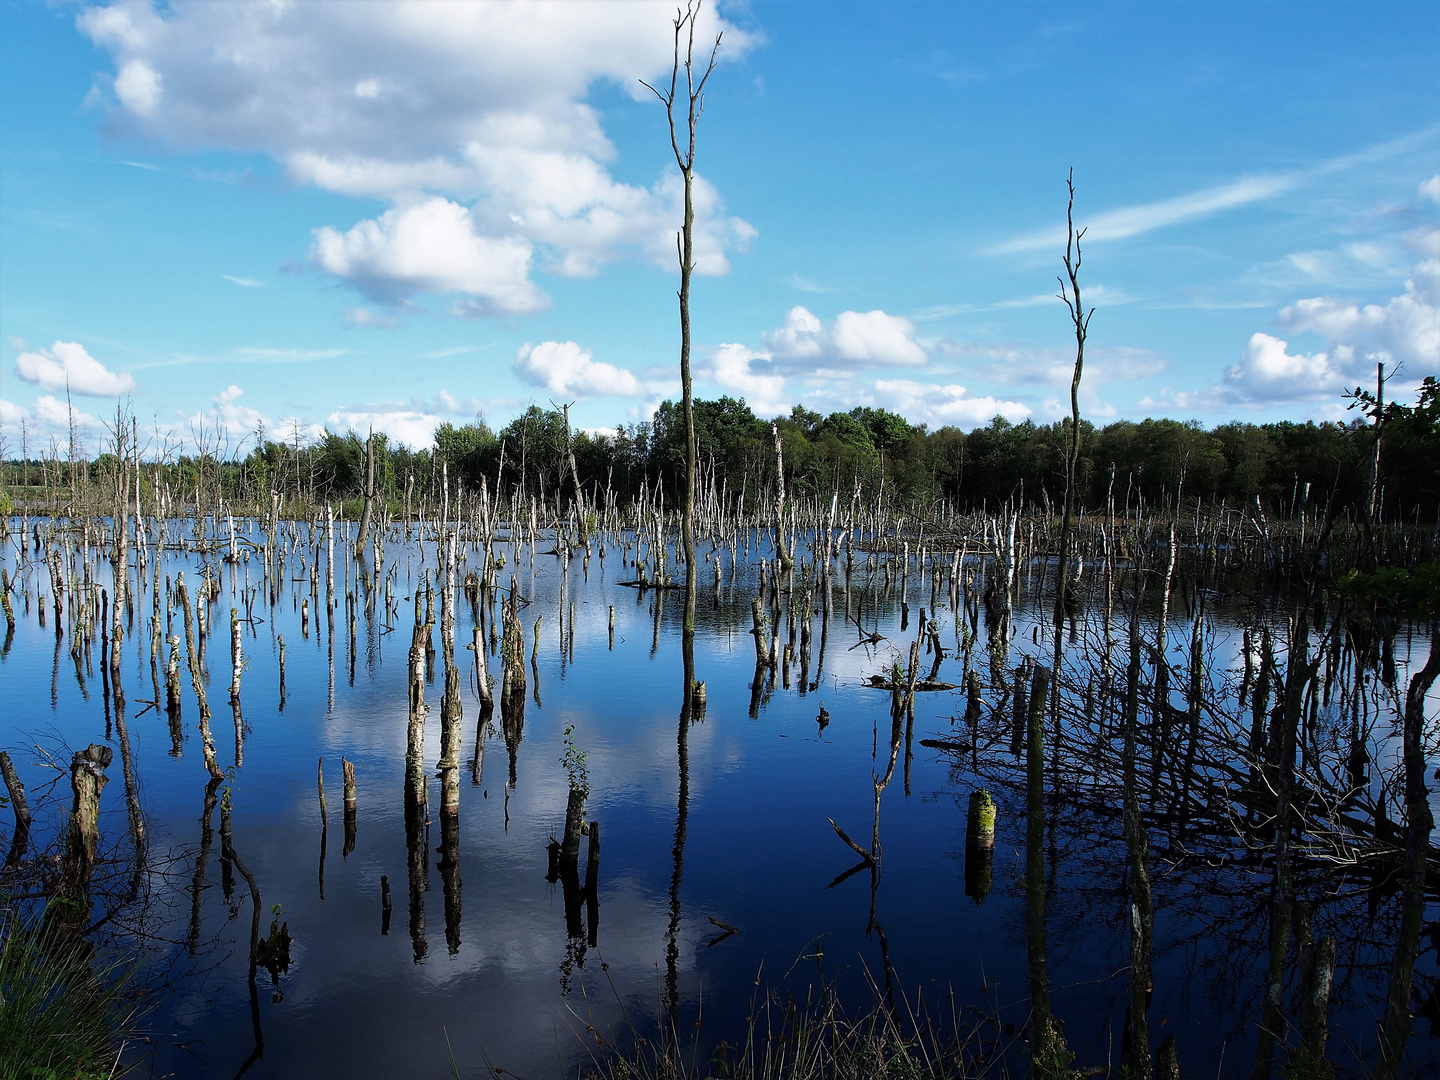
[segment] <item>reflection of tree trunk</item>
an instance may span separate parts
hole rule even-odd
[[[1403,735],[1407,821],[1405,863],[1403,868],[1400,929],[1390,976],[1379,1063],[1375,1075],[1381,1080],[1397,1077],[1410,1031],[1410,1004],[1413,969],[1424,919],[1426,861],[1433,821],[1425,785],[1424,729],[1426,696],[1440,673],[1440,625],[1432,624],[1429,656],[1424,667],[1412,677],[1406,695]]]
[[[523,683],[517,693],[511,694],[507,682],[507,690],[502,693],[501,704],[502,729],[508,753],[509,775],[509,785],[512,790],[516,787],[518,749],[523,737],[524,716],[526,707]]]
[[[1139,598],[1131,620],[1129,641],[1130,649],[1125,699],[1123,749],[1124,821],[1127,844],[1130,893],[1130,940],[1131,970],[1130,997],[1122,1046],[1123,1061],[1131,1076],[1146,1077],[1151,1073],[1147,1013],[1152,990],[1151,951],[1153,928],[1153,909],[1146,861],[1147,840],[1140,816],[1136,787],[1136,733],[1142,655],[1138,622]]]
[[[1046,907],[1044,842],[1045,838],[1044,775],[1044,719],[1050,684],[1050,672],[1041,665],[1036,665],[1029,697],[1027,752],[1027,806],[1025,875],[1026,885],[1026,934],[1028,974],[1031,1003],[1031,1043],[1033,1075],[1037,1077],[1064,1076],[1070,1057],[1049,1007],[1045,935]]]
[[[1281,1033],[1283,985],[1294,903],[1290,844],[1292,828],[1292,799],[1297,728],[1303,707],[1306,686],[1313,673],[1308,657],[1308,609],[1302,608],[1295,623],[1286,671],[1283,708],[1274,719],[1281,729],[1271,733],[1271,745],[1277,751],[1272,766],[1275,770],[1274,861],[1275,867],[1271,901],[1271,927],[1268,969],[1252,1080],[1267,1080],[1272,1071],[1276,1037]]]
[[[235,865],[245,880],[251,894],[252,916],[248,971],[248,986],[252,1025],[255,1043],[254,1050],[237,1072],[236,1080],[263,1056],[264,1042],[260,1017],[258,988],[256,979],[260,937],[262,900],[258,884],[233,847],[231,825],[231,801],[228,790],[221,802],[221,818],[222,856],[227,864]]]
[[[971,792],[967,817],[967,831],[965,861],[965,893],[979,905],[983,903],[991,890],[993,871],[996,807],[988,792],[980,790]]]
[[[197,954],[201,928],[201,918],[206,865],[213,841],[212,817],[216,804],[220,778],[212,778],[206,783],[201,822],[201,842],[197,856],[194,876],[191,887],[191,914],[187,950],[191,958]]]
[[[757,662],[751,686],[751,696],[749,704],[748,714],[751,719],[758,719],[761,702],[768,673],[767,665]]]
[[[691,689],[694,673],[693,637],[687,636],[682,639],[683,672],[682,701],[677,737],[678,786],[676,823],[672,848],[673,866],[669,894],[669,918],[666,941],[666,1007],[673,1032],[676,1026],[679,1001],[678,966],[678,931],[682,914],[680,896],[688,821],[689,779],[688,746],[688,729],[691,717]]]
[[[426,939],[425,894],[428,888],[428,853],[423,789],[418,793],[412,789],[407,791],[405,810],[409,904],[409,927],[415,964],[423,962],[428,952],[428,944]]]
[[[588,850],[584,891],[587,910],[588,942],[591,947],[596,947],[598,943],[598,921],[599,917],[598,890],[598,878],[600,855],[599,821],[590,821],[588,828]]]
[[[493,713],[493,706],[489,701],[482,703],[477,723],[475,743],[475,749],[471,764],[472,772],[472,786],[480,786],[482,782],[486,735],[488,726]],[[483,648],[483,643],[477,647]]]
[[[445,914],[445,930],[447,946],[451,955],[457,954],[460,946],[461,896],[459,818],[458,813],[444,813],[442,800],[441,833],[441,858],[437,866],[442,876]],[[458,769],[449,770],[458,774]]]

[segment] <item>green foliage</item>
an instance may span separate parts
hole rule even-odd
[[[1347,396],[1364,418],[1350,423],[1227,423],[1212,429],[1172,420],[1117,421],[1100,429],[1082,420],[1077,471],[1079,506],[1089,510],[1173,507],[1178,494],[1191,509],[1195,500],[1252,508],[1257,498],[1268,515],[1285,516],[1322,507],[1334,497],[1342,515],[1367,501],[1377,418],[1382,439],[1379,512],[1383,521],[1432,522],[1440,505],[1440,386],[1434,376],[1425,379],[1414,402],[1380,404],[1360,388]],[[783,443],[787,491],[798,497],[840,495],[843,513],[857,489],[862,506],[883,498],[893,509],[945,500],[960,510],[994,509],[1013,499],[1058,511],[1064,495],[1070,420],[1044,425],[997,418],[968,432],[949,426],[932,431],[883,408],[864,406],[825,415],[798,405],[774,420]],[[375,434],[377,488],[393,513],[403,507],[407,486],[432,505],[439,500],[442,462],[453,485],[478,493],[481,483],[507,497],[518,489],[567,504],[574,498],[562,411],[532,405],[497,432],[482,421],[440,425],[431,447],[415,451]],[[237,507],[269,511],[272,491],[303,515],[307,506],[344,504],[346,515],[356,516],[363,484],[366,432],[327,432],[311,445],[258,431],[244,459],[220,460],[216,451],[147,466],[146,491],[164,487],[186,499],[200,486]],[[674,509],[681,500],[686,456],[681,405],[666,400],[652,420],[602,432],[571,430],[569,444],[586,501],[599,505],[605,492],[622,507],[646,489]],[[701,488],[723,489],[731,503],[744,491],[747,512],[773,499],[775,458],[770,419],[757,416],[742,397],[693,401]],[[68,494],[69,466],[62,462],[20,468],[22,484]],[[105,484],[112,458],[79,464],[75,481]]]
[[[568,775],[570,789],[579,793],[582,800],[587,799],[590,791],[587,764],[587,752],[578,748],[574,738],[574,724],[567,724],[564,730],[564,741],[565,749],[560,760]]]
[[[131,972],[117,959],[97,959],[91,944],[57,931],[29,926],[15,909],[0,910],[0,1077],[4,1080],[48,1080],[62,1077],[88,1080],[120,1074],[116,1067],[125,1042],[134,1035],[144,1012],[131,986]]]
[[[1440,383],[1434,375],[1425,377],[1418,392],[1416,403],[1412,407],[1393,401],[1382,405],[1376,395],[1360,387],[1346,395],[1350,400],[1349,409],[1360,409],[1373,423],[1377,422],[1388,432],[1392,431],[1402,436],[1421,437],[1440,435]]]
[[[1340,595],[1389,616],[1422,620],[1440,618],[1440,562],[1431,561],[1419,564],[1413,570],[1400,567],[1380,567],[1371,573],[1353,569],[1336,580],[1335,591]]]

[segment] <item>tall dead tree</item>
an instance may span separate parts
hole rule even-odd
[[[674,55],[670,85],[663,91],[641,80],[666,106],[673,154],[682,175],[684,206],[682,230],[676,235],[681,279],[678,295],[681,327],[680,361],[686,445],[685,495],[682,514],[682,544],[686,567],[686,596],[683,627],[685,641],[694,640],[697,576],[694,536],[694,509],[696,485],[697,454],[690,361],[691,338],[689,304],[690,284],[694,266],[693,240],[694,224],[693,190],[696,130],[703,108],[703,90],[715,66],[721,35],[717,34],[705,69],[697,80],[694,65],[694,36],[702,0],[687,0],[686,8],[674,20]],[[678,81],[682,66],[682,37],[685,45],[683,62],[686,84],[681,96]],[[677,103],[682,112],[683,136],[677,123]]]
[[[1082,259],[1080,242],[1086,230],[1076,231],[1073,222],[1074,189],[1072,168],[1067,179],[1068,196],[1067,209],[1067,244],[1063,261],[1067,276],[1059,278],[1061,290],[1059,297],[1065,303],[1073,324],[1077,347],[1070,392],[1071,406],[1070,440],[1066,458],[1066,473],[1058,565],[1058,588],[1054,617],[1057,634],[1062,627],[1070,583],[1069,567],[1070,543],[1078,498],[1076,475],[1080,446],[1078,393],[1083,371],[1085,344],[1089,322],[1094,313],[1093,307],[1087,312],[1082,304],[1079,277]]]
[[[374,435],[373,430],[369,434],[366,445],[366,456],[364,498],[363,508],[355,543],[356,556],[362,555],[370,534],[375,496],[375,486]]]

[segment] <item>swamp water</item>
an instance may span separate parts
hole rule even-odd
[[[156,1076],[377,1077],[507,1074],[528,1078],[574,1073],[598,1045],[674,1029],[708,1047],[741,1037],[751,1012],[817,999],[823,984],[856,1013],[880,1000],[962,1026],[976,1072],[1026,1074],[1025,765],[1016,688],[1029,691],[1027,663],[1052,663],[1043,563],[1020,565],[1009,641],[989,636],[979,597],[995,562],[968,556],[955,583],[949,546],[934,555],[838,552],[824,584],[807,558],[775,585],[773,550],[762,531],[713,548],[702,542],[694,673],[706,683],[706,708],[691,716],[681,656],[682,591],[637,587],[633,532],[560,556],[502,540],[498,597],[462,587],[484,553],[459,545],[453,618],[462,707],[458,816],[441,815],[441,707],[445,681],[440,544],[388,528],[381,566],[353,560],[336,525],[333,609],[327,605],[325,532],[297,525],[268,596],[261,554],[165,550],[158,569],[161,634],[178,637],[179,723],[166,720],[166,644],[151,663],[156,549],[135,590],[118,666],[124,711],[116,716],[99,591],[113,588],[109,563],[55,541],[23,563],[7,548],[17,622],[0,667],[0,745],[10,750],[37,817],[27,858],[51,848],[65,821],[70,753],[93,742],[116,749],[101,803],[101,853],[91,887],[96,938],[145,946],[148,975],[165,983],[139,1068]],[[1253,1066],[1269,949],[1273,868],[1261,827],[1215,792],[1244,788],[1244,761],[1218,761],[1255,710],[1236,694],[1265,624],[1283,653],[1287,609],[1262,610],[1227,588],[1180,586],[1163,612],[1154,582],[1140,604],[1140,633],[1153,644],[1165,618],[1170,687],[1158,693],[1147,653],[1140,726],[1171,737],[1136,767],[1155,908],[1150,1044],[1174,1034],[1185,1076],[1248,1077]],[[1058,719],[1047,717],[1045,870],[1050,1003],[1082,1068],[1118,1066],[1129,984],[1130,895],[1119,777],[1130,585],[1117,577],[1104,662],[1106,587],[1087,570],[1087,603],[1067,630]],[[1311,846],[1294,872],[1314,933],[1337,939],[1327,1053],[1349,1075],[1373,1060],[1400,920],[1396,864],[1359,862],[1340,840]],[[1315,772],[1348,760],[1396,820],[1396,692],[1426,659],[1426,635],[1395,638],[1393,684],[1341,654],[1310,714],[1298,761]],[[473,642],[478,613],[484,647],[515,576],[527,679],[523,720],[501,720],[499,650],[487,657],[498,708],[481,723]],[[419,598],[436,619],[426,638],[424,764],[429,805],[406,814],[408,657]],[[1437,933],[1419,948],[1407,1069],[1420,1076],[1437,1069]],[[199,648],[221,780],[207,774],[175,585],[181,572],[209,627]],[[557,875],[547,846],[565,830],[568,734],[589,786],[578,873]],[[907,665],[923,611],[935,623],[918,665],[956,688],[913,694],[913,718],[892,724],[893,692],[869,684]],[[966,807],[981,787],[998,806],[993,861],[966,847]],[[757,668],[751,603],[759,594],[778,634],[777,666]],[[69,559],[71,589],[59,638],[46,558]],[[230,707],[232,607],[242,621],[241,731]],[[1192,626],[1198,615],[1202,708],[1190,708]],[[268,942],[273,918],[292,940],[251,962],[252,929]],[[342,757],[354,765],[356,811],[343,809]],[[1284,987],[1284,1016],[1297,1016],[1293,944]],[[143,819],[144,843],[136,845],[127,788]],[[870,866],[838,834],[879,850]],[[809,593],[811,634],[798,629]],[[1357,722],[1368,762],[1353,753]]]

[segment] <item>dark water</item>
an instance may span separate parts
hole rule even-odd
[[[707,712],[682,730],[681,595],[620,586],[636,574],[617,547],[584,563],[499,544],[525,598],[526,655],[536,614],[544,614],[512,785],[498,708],[488,727],[479,783],[471,776],[478,735],[470,602],[458,591],[455,628],[465,707],[458,837],[442,835],[437,779],[443,655],[426,685],[431,814],[419,848],[408,850],[404,808],[406,667],[416,590],[437,551],[393,536],[385,551],[397,609],[386,622],[382,585],[369,606],[355,579],[357,640],[353,669],[346,625],[344,544],[337,537],[335,626],[325,620],[324,558],[305,636],[298,607],[311,588],[293,557],[279,604],[267,602],[260,560],[210,565],[221,581],[206,652],[212,723],[232,812],[232,847],[261,892],[263,936],[276,905],[294,940],[287,973],[259,972],[253,1010],[248,957],[253,900],[245,878],[221,860],[220,816],[194,892],[208,785],[182,643],[182,753],[151,698],[148,571],[120,663],[126,718],[149,842],[144,880],[136,881],[119,751],[104,796],[104,856],[95,905],[103,936],[140,932],[170,987],[152,1020],[145,1070],[161,1076],[248,1076],[437,1076],[494,1066],[528,1079],[572,1069],[602,1037],[648,1034],[665,1018],[707,1043],[741,1034],[745,1016],[768,990],[804,1001],[823,981],[859,1010],[877,994],[977,1021],[1021,1063],[1025,996],[1023,767],[1010,755],[1009,706],[991,679],[983,626],[971,660],[987,682],[979,752],[958,757],[919,745],[922,737],[967,737],[964,690],[916,695],[914,725],[880,809],[881,870],[834,880],[857,863],[827,819],[868,847],[874,822],[874,777],[889,761],[890,694],[864,684],[907,652],[931,586],[912,561],[907,631],[901,632],[900,587],[856,558],[850,600],[885,639],[858,647],[856,626],[845,622],[843,561],[837,561],[829,625],[817,593],[809,680],[777,674],[751,716],[755,660],[749,626],[762,542],[741,540],[739,567],[722,547],[723,586],[704,562],[694,667],[709,689]],[[1235,840],[1170,835],[1151,824],[1151,871],[1156,901],[1153,1039],[1176,1034],[1185,1075],[1247,1076],[1253,1062],[1269,923],[1270,869]],[[1117,1063],[1128,980],[1128,905],[1120,815],[1057,797],[1050,804],[1047,867],[1051,1001],[1082,1067]],[[70,749],[114,739],[99,636],[79,663],[36,618],[36,587],[48,591],[48,574],[36,565],[18,572],[17,631],[0,668],[0,734],[32,792],[41,846],[59,825],[67,791],[39,750],[68,765]],[[1394,889],[1331,875],[1315,923],[1340,940],[1329,1055],[1349,1070],[1373,1057],[1399,912]],[[547,879],[547,843],[563,829],[568,781],[561,760],[567,727],[585,756],[601,842],[594,910]],[[1000,806],[992,888],[982,904],[965,895],[965,805],[982,783]],[[1427,938],[1418,961],[1412,1072],[1434,1073],[1436,950]],[[1255,611],[1217,595],[1207,616],[1210,678],[1239,673],[1239,624]],[[244,630],[243,765],[238,766],[230,705],[229,608],[245,613],[247,573],[254,619]],[[354,762],[359,799],[353,850],[345,853],[340,757]],[[1030,653],[1048,663],[1048,639],[1032,642],[1033,611],[1021,608],[1006,667]],[[161,579],[183,570],[194,598],[206,560],[167,552]],[[1178,601],[1171,616],[1172,657],[1183,672],[1190,622]],[[957,641],[944,585],[935,617],[947,652]],[[279,709],[277,634],[285,638],[287,699]],[[317,758],[324,761],[328,816],[324,833],[316,790]],[[394,897],[388,933],[382,933],[381,875]],[[938,677],[960,684],[963,659],[947,656]],[[1377,767],[1394,750],[1381,725]],[[112,589],[107,562],[90,572]]]

